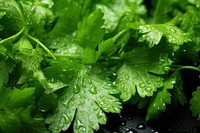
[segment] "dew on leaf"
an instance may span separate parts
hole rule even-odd
[[[140,83],[139,86],[140,88],[144,88],[146,85],[144,83]]]
[[[170,29],[171,34],[172,33],[175,33],[175,30],[174,29]]]
[[[63,116],[65,119],[65,123],[67,124],[71,122],[71,119],[65,114],[63,114]]]
[[[163,103],[163,106],[165,106],[165,103]]]
[[[75,129],[79,130],[80,129],[83,127],[84,127],[84,125],[80,120],[76,120],[75,127]]]
[[[169,42],[171,42],[175,41],[175,38],[173,36],[169,35],[168,38]]]
[[[86,88],[84,87],[86,87],[85,81],[85,78],[81,78],[81,83],[82,87]]]
[[[116,84],[115,80],[114,82],[112,82],[113,85],[117,85]]]
[[[173,80],[172,82],[171,80],[171,84],[175,84],[177,82]]]
[[[129,79],[129,75],[126,74],[125,77],[126,81],[127,80]]]
[[[186,52],[188,50],[184,49],[183,52]]]
[[[147,84],[151,84],[151,81],[149,80],[148,79]]]
[[[88,78],[88,82],[91,86],[92,85],[92,81],[89,79]]]
[[[140,130],[145,130],[146,128],[146,124],[144,123],[140,123],[135,127]]]
[[[171,68],[168,66],[164,66],[163,69],[165,71],[167,71]]]
[[[74,87],[73,85],[73,92],[76,94],[80,91],[79,88],[78,86],[77,88],[76,84]]]
[[[104,123],[107,121],[107,117],[106,119],[104,112],[101,110],[99,110],[97,114],[97,118],[100,120]]]
[[[125,86],[124,84],[121,84],[121,85],[122,90]]]
[[[113,111],[116,112],[120,112],[120,109],[117,107],[113,107]]]
[[[97,90],[96,86],[92,86],[89,90],[89,92],[93,94],[97,94]]]
[[[113,76],[117,76],[117,74],[116,73],[112,73]]]
[[[165,61],[162,57],[161,55],[159,59],[162,63],[163,62]]]
[[[152,89],[149,87],[148,86],[145,90],[148,92],[150,92]]]

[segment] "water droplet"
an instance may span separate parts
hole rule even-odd
[[[121,126],[126,126],[127,121],[126,120],[122,120],[121,122]]]
[[[82,78],[81,81],[82,88],[83,86],[85,89],[86,85],[85,82],[85,78]]]
[[[161,55],[159,58],[161,62],[164,62],[165,61],[162,57]]]
[[[132,128],[131,129],[127,129],[125,133],[139,133],[137,131]]]
[[[114,106],[112,109],[113,109],[113,112],[117,112],[115,113],[120,112],[120,108]]]
[[[97,90],[96,86],[92,86],[89,90],[89,92],[91,92],[93,94],[97,94]]]
[[[175,39],[173,36],[169,35],[168,38],[169,42],[173,42]]]
[[[165,103],[163,103],[163,106],[165,106]]]
[[[82,124],[80,120],[76,120],[75,127],[77,130],[81,130],[79,129],[84,127],[84,126],[83,122]]]
[[[145,90],[148,92],[150,92],[152,89],[149,87],[148,86]]]
[[[121,84],[121,88],[124,89],[125,85],[124,87],[124,84]]]
[[[115,86],[116,85],[116,81],[112,82],[113,85]]]
[[[135,127],[140,130],[145,130],[146,128],[146,127],[145,123],[140,123]]]
[[[63,114],[63,116],[65,119],[65,123],[67,123],[67,124],[71,122],[71,119],[65,114]]]
[[[54,82],[54,78],[51,78],[50,82]]]
[[[128,117],[128,120],[132,120],[133,118],[132,114],[131,116],[130,114]]]
[[[117,76],[117,74],[116,73],[112,73],[113,76]]]
[[[188,50],[184,49],[183,52],[186,52]]]
[[[140,88],[144,88],[146,85],[144,83],[140,83],[139,86]]]
[[[177,82],[173,80],[172,82],[171,80],[171,84],[175,84]]]
[[[90,79],[89,80],[88,78],[88,82],[91,86],[92,82]]]
[[[171,68],[168,66],[164,66],[163,69],[165,71],[167,71]]]
[[[174,52],[171,53],[172,55],[173,58],[175,55],[175,53]]]
[[[151,84],[151,81],[149,80],[148,79],[147,84]]]
[[[106,122],[107,120],[107,119],[103,111],[101,110],[99,110],[97,114],[97,118],[102,122]]]
[[[77,87],[76,84],[73,88],[73,91],[76,95],[79,91],[79,87]]]
[[[170,29],[171,34],[172,33],[175,33],[175,30],[174,29]]]
[[[125,77],[126,81],[127,80],[129,79],[129,75],[126,74]]]

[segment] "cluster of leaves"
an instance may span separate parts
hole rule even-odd
[[[198,55],[200,48],[200,8],[200,4],[198,0],[151,0],[151,7],[149,1],[137,0],[98,0],[100,1],[84,0],[0,0],[0,132],[6,133],[15,132],[45,132],[51,132],[56,133],[67,130],[72,124],[74,133],[92,133],[99,130],[99,124],[106,124],[106,113],[120,113],[123,104],[130,102],[137,105],[140,108],[146,108],[146,120],[156,118],[160,113],[165,111],[167,105],[179,102],[182,106],[188,102],[184,93],[182,77],[180,70],[185,69],[191,69],[195,71],[200,71]],[[200,120],[200,88],[192,93],[193,97],[189,100],[194,117]],[[189,66],[180,61],[184,59],[192,61],[193,65]]]

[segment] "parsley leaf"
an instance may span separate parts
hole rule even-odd
[[[80,23],[78,25],[77,35],[76,40],[77,44],[78,44],[84,48],[87,46],[88,47],[92,49],[95,49],[96,47],[103,38],[104,34],[104,29],[102,27],[104,22],[103,18],[102,20],[103,15],[102,11],[99,9],[93,12],[86,18]]]
[[[126,101],[130,99],[132,95],[135,95],[136,91],[137,89],[137,91],[141,97],[150,96],[152,96],[155,91],[157,91],[157,88],[159,88],[163,86],[163,81],[164,79],[158,74],[165,74],[169,69],[169,65],[172,63],[170,59],[168,59],[167,54],[157,52],[157,48],[150,50],[148,48],[144,47],[139,47],[129,52],[125,56],[125,60],[121,68],[118,70],[117,75],[117,89],[121,92],[121,96],[120,98],[124,101]],[[156,51],[157,53],[154,52]]]
[[[160,113],[160,111],[165,111],[166,109],[166,104],[170,104],[171,102],[171,95],[168,91],[169,89],[173,89],[173,87],[176,82],[176,76],[173,75],[164,81],[164,85],[163,87],[158,89],[158,90],[151,99],[151,100],[148,107],[146,116],[146,120],[148,120],[152,118],[157,117]]]
[[[141,32],[142,36],[138,40],[142,42],[146,40],[150,48],[154,46],[154,45],[158,45],[161,40],[161,39],[164,35],[166,37],[168,42],[172,44],[181,45],[186,42],[188,42],[192,40],[187,36],[190,36],[186,33],[185,33],[179,28],[173,25],[169,24],[148,24],[144,25],[140,25],[138,28],[140,34]]]
[[[34,98],[35,88],[25,88],[21,90],[20,89],[16,89],[4,88],[0,90],[0,96],[1,94],[0,101],[0,126],[0,131],[3,132],[7,133],[14,132],[19,132],[23,133],[28,132],[34,132],[38,133],[42,131],[47,131],[44,126],[43,121],[40,121],[33,118],[32,115],[33,108],[32,108],[34,104]]]
[[[23,13],[22,13],[18,4],[15,0],[10,0],[4,1],[6,0],[1,0],[0,3],[0,12],[2,15],[0,19],[1,20],[0,24],[3,29],[1,30],[0,31],[0,35],[2,39],[3,37],[3,39],[8,37],[14,34],[15,34],[21,30],[24,26],[25,25],[24,20]]]
[[[200,89],[198,86],[197,91],[193,92],[192,95],[193,96],[191,100],[190,101],[191,106],[190,104],[190,110],[191,110],[194,117],[197,117],[197,120],[200,120],[200,105],[199,107],[200,99]]]
[[[67,130],[74,118],[74,132],[76,133],[81,132],[85,132],[92,133],[94,129],[95,130],[99,130],[99,124],[105,124],[106,122],[106,117],[104,113],[104,112],[108,112],[119,113],[121,108],[121,105],[117,98],[116,98],[110,94],[114,94],[119,93],[112,86],[112,84],[107,81],[103,78],[96,74],[92,74],[90,68],[86,67],[81,68],[78,75],[74,80],[73,79],[71,84],[59,98],[59,101],[58,108],[54,114],[48,118],[47,118],[46,122],[51,124],[50,129],[54,132],[58,132]]]

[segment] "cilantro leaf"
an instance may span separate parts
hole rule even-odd
[[[191,100],[190,101],[190,110],[191,110],[194,117],[197,117],[197,120],[200,120],[200,104],[199,106],[200,100],[200,89],[198,86],[197,91],[193,92],[192,95],[193,96]]]
[[[28,132],[35,132],[37,133],[46,130],[43,124],[41,123],[44,121],[39,121],[34,119],[32,116],[32,111],[34,103],[34,98],[35,88],[25,88],[21,90],[19,89],[17,89],[3,88],[0,92],[1,97],[0,98],[0,123],[0,131],[3,132],[7,133],[14,132],[19,132],[23,133]]]
[[[117,30],[115,29],[120,29],[117,31],[119,31],[123,30],[125,26],[126,27],[125,23],[127,22],[131,22],[132,18],[133,18],[134,14],[138,14],[143,15],[146,13],[146,9],[144,5],[140,4],[144,1],[142,0],[103,0],[95,4],[95,6],[97,9],[101,9],[104,14],[103,18],[105,21],[104,25],[102,26],[106,29],[106,33],[111,33],[115,31]],[[123,29],[120,28],[122,28],[123,26]],[[111,16],[113,17],[110,17]]]
[[[0,65],[0,92],[2,88],[2,87],[7,83],[9,79],[9,75],[13,70],[13,69],[15,66],[11,61],[7,60],[8,61],[1,60]]]
[[[146,116],[146,120],[148,120],[152,118],[157,117],[159,115],[160,111],[165,111],[166,109],[166,104],[170,104],[171,102],[171,95],[168,91],[168,90],[173,88],[173,87],[176,82],[176,76],[172,76],[170,77],[164,81],[164,85],[163,88],[159,88],[158,90],[151,99],[151,100],[148,107]]]
[[[103,38],[104,34],[104,29],[102,27],[104,22],[103,18],[102,20],[103,15],[102,11],[99,9],[93,12],[86,18],[80,23],[78,25],[77,35],[76,40],[77,44],[78,44],[84,48],[87,46],[88,47],[92,49],[95,49],[96,47],[100,42]]]
[[[24,25],[24,20],[23,13],[22,13],[18,4],[15,0],[1,0],[0,3],[0,13],[4,15],[2,17],[1,15],[0,21],[1,19],[0,23],[1,27],[3,27],[2,31],[1,29],[0,32],[0,36],[1,36],[0,38],[5,38],[17,33],[18,32],[23,28],[25,24]]]
[[[9,76],[9,71],[7,69],[7,63],[5,61],[1,61],[0,64],[0,91],[1,89],[6,82],[8,81],[8,76],[9,78],[8,74]]]
[[[51,90],[50,86],[49,86],[47,81],[46,78],[43,73],[40,69],[40,63],[42,62],[43,58],[43,53],[42,51],[38,46],[37,44],[36,48],[33,48],[33,47],[29,40],[26,37],[22,37],[13,47],[13,51],[15,55],[15,59],[22,63],[22,68],[23,68],[29,72],[27,73],[29,73],[41,83],[46,90],[48,92],[52,91]]]
[[[186,97],[184,93],[183,86],[183,82],[181,78],[180,72],[176,72],[176,75],[175,73],[177,80],[176,78],[176,83],[175,83],[173,88],[172,93],[171,92],[173,99],[172,97],[173,103],[177,103],[178,102],[182,105],[183,105],[187,102]]]
[[[154,45],[158,45],[161,40],[161,39],[164,35],[166,37],[168,42],[172,44],[181,45],[186,42],[192,41],[191,40],[188,34],[183,32],[181,29],[173,25],[169,24],[165,23],[167,24],[152,24],[140,25],[138,28],[140,34],[141,32],[142,36],[138,40],[142,42],[146,40],[150,48],[154,46]]]
[[[69,87],[65,90],[64,94],[59,97],[59,102],[58,107],[55,113],[46,120],[46,122],[51,124],[50,129],[54,132],[58,132],[67,130],[74,118],[74,131],[75,133],[84,132],[93,133],[94,131],[92,130],[98,130],[99,128],[99,124],[105,124],[106,122],[106,117],[104,113],[104,112],[108,112],[119,113],[121,108],[120,103],[117,98],[116,98],[110,94],[115,94],[119,92],[115,90],[110,83],[103,78],[96,74],[92,74],[90,68],[86,67],[83,67],[79,72],[78,76],[74,79]]]
[[[169,69],[169,65],[172,63],[170,59],[168,59],[167,54],[157,52],[157,49],[161,49],[158,46],[157,48],[150,50],[145,47],[139,47],[129,52],[125,55],[125,60],[122,66],[117,72],[117,89],[121,92],[121,96],[120,98],[124,101],[125,101],[129,100],[132,95],[135,95],[136,91],[137,89],[137,91],[141,97],[150,96],[152,96],[155,91],[157,91],[157,88],[159,88],[163,86],[163,78],[158,74],[165,74]]]
[[[37,71],[35,70],[39,69],[40,63],[43,59],[43,55],[41,54],[43,54],[40,48],[38,47],[34,49],[32,45],[28,39],[24,37],[22,37],[13,47],[13,51],[16,51],[15,58],[20,61],[22,61],[22,67],[25,68],[30,71]]]

